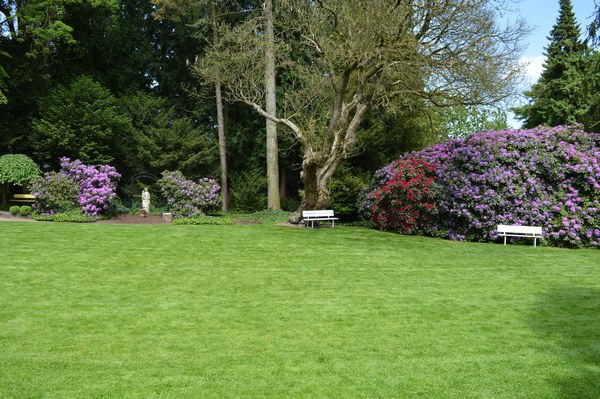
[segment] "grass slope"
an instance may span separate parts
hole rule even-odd
[[[357,228],[305,229],[263,225],[222,226],[78,225],[3,222],[0,227],[0,398],[58,397],[187,398],[282,397],[594,398],[600,393],[600,255],[595,251],[509,245],[461,243],[391,234]]]

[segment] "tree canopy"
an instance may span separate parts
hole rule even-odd
[[[496,17],[504,2],[490,1],[450,1],[440,2],[420,1],[400,2],[388,0],[354,1],[335,0],[310,2],[298,0],[278,1],[277,14],[280,26],[286,27],[280,35],[278,54],[281,69],[289,69],[289,89],[281,97],[281,116],[269,115],[264,106],[265,83],[258,79],[261,61],[259,26],[246,24],[231,31],[220,44],[195,63],[195,74],[209,81],[219,78],[227,88],[229,100],[245,102],[263,116],[287,127],[303,148],[302,178],[305,192],[302,208],[323,208],[329,206],[328,182],[340,165],[354,151],[357,131],[367,112],[374,106],[385,106],[400,97],[406,105],[425,104],[439,106],[493,104],[513,94],[521,72],[515,62],[520,48],[520,38],[526,29],[523,23],[505,27],[498,26]]]

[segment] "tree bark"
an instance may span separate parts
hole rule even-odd
[[[221,184],[222,206],[222,211],[228,211],[230,202],[228,184],[227,154],[226,145],[226,137],[224,125],[223,107],[221,89],[221,84],[217,83],[215,87],[216,98],[217,116],[218,134],[219,150],[221,173]]]
[[[222,92],[221,83],[217,82],[215,86],[215,91],[217,115],[218,143],[219,143],[219,153],[221,172],[221,184],[222,206],[222,211],[228,211],[230,202],[228,184],[227,156],[226,143],[226,136],[225,131],[223,111]],[[217,8],[216,0],[213,0],[211,4],[213,39],[213,45],[218,44]]]
[[[266,97],[266,112],[271,116],[276,117],[275,69],[274,38],[273,15],[272,0],[265,0],[263,5],[265,18],[265,75]],[[268,192],[268,209],[275,210],[280,210],[279,176],[277,128],[275,121],[268,119],[266,121],[266,144],[267,152],[266,156],[267,166]]]

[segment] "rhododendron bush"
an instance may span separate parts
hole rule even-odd
[[[54,172],[46,173],[31,186],[37,200],[36,207],[42,214],[51,214],[68,211],[71,207],[79,207],[84,215],[96,218],[101,215],[107,215],[111,210],[113,201],[116,196],[117,182],[121,176],[112,165],[103,165],[98,167],[86,165],[79,160],[72,161],[64,156],[61,160],[61,169],[59,173]]]
[[[382,230],[391,230],[406,234],[428,231],[433,227],[435,208],[434,202],[435,198],[433,172],[435,168],[423,160],[412,158],[396,160],[387,167],[378,172],[377,178],[378,184],[369,194],[369,199],[371,219],[375,226]]]
[[[158,182],[162,192],[168,203],[169,209],[175,218],[188,217],[192,217],[198,214],[202,214],[207,211],[215,209],[219,203],[219,197],[220,187],[215,180],[208,178],[202,178],[197,182],[187,180],[181,172],[177,171],[170,172],[165,170],[162,175],[163,177]]]
[[[433,203],[437,210],[433,227],[421,226],[410,233],[436,235],[456,240],[482,241],[495,240],[497,236],[496,224],[534,225],[542,227],[546,243],[551,245],[577,247],[597,247],[600,239],[600,135],[582,131],[578,126],[516,130],[478,133],[465,139],[454,139],[405,156],[400,160],[419,159],[434,167],[435,199],[426,201]],[[362,209],[378,227],[375,194],[394,177],[396,172],[396,161],[376,173],[372,188],[363,201]]]

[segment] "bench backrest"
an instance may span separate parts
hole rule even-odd
[[[497,228],[498,233],[510,233],[525,234],[529,234],[542,235],[542,227],[538,226],[525,226],[503,225],[498,225]]]
[[[302,214],[304,218],[309,217],[333,217],[334,215],[334,211],[332,210],[306,210],[302,212]]]

